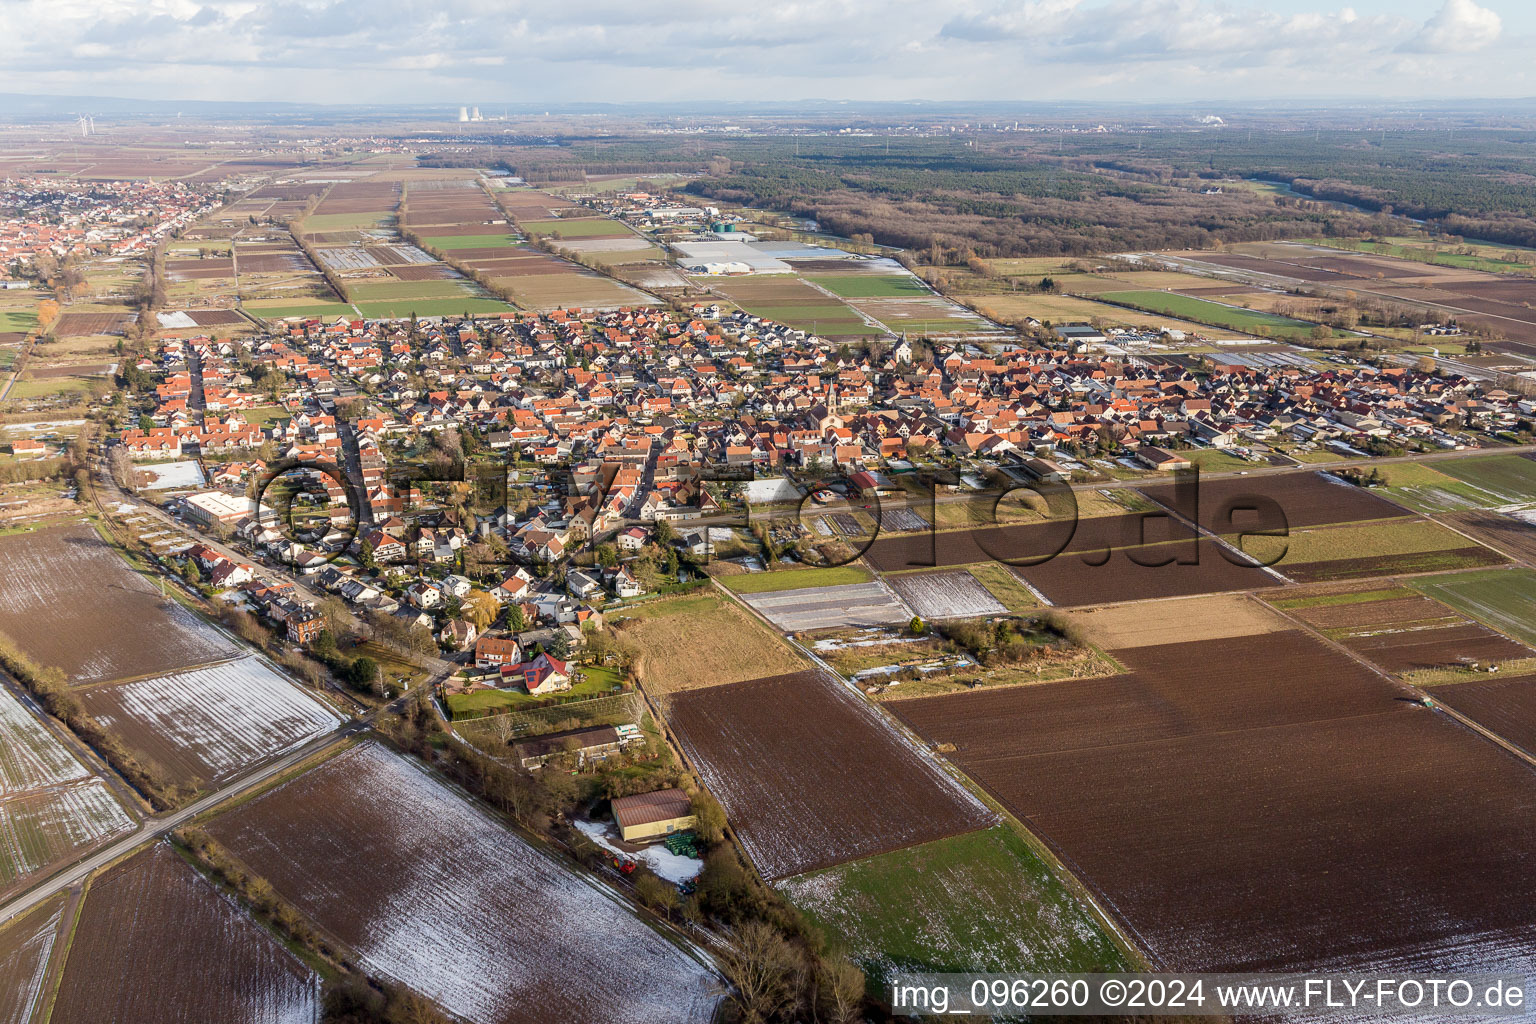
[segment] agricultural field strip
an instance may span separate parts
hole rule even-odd
[[[40,1004],[64,909],[64,901],[60,900],[53,906],[42,906],[21,918],[7,923],[0,931],[0,1024],[27,1024]]]
[[[842,625],[867,625],[908,621],[913,613],[884,581],[802,589],[739,594],[739,598],[787,633]]]
[[[220,781],[264,759],[282,755],[339,726],[340,719],[265,664],[260,657],[254,655],[206,668],[84,690],[80,696],[93,715],[131,747],[149,750],[152,759],[183,778],[194,778],[206,783]]]
[[[749,855],[766,878],[780,878],[995,824],[998,818],[944,769],[923,746],[894,725],[829,668],[676,693],[667,699],[669,725],[711,791],[721,800]]]
[[[368,968],[418,990],[455,1015],[480,1024],[539,1024],[551,1020],[615,1021],[624,1024],[702,1024],[712,1019],[717,981],[698,952],[680,948],[652,929],[606,886],[572,871],[515,835],[422,768],[374,743],[358,746],[212,821],[208,831],[319,925],[353,948]]]
[[[259,1022],[263,1024],[314,1024],[320,1014],[321,978],[162,841],[115,865],[91,883],[73,935],[50,1020],[54,1024],[138,1024],[151,1020]]]
[[[133,829],[136,819],[112,796],[103,780],[90,773],[8,690],[0,689],[0,889],[9,886],[71,853],[89,848]]]
[[[229,657],[239,649],[221,633],[176,602],[162,599],[159,588],[133,569],[89,526],[73,524],[0,538],[0,631],[10,635],[39,665],[59,667],[77,684],[164,672]],[[80,601],[80,594],[97,595],[91,602]],[[50,629],[35,629],[38,621],[49,622]]]
[[[1036,830],[1129,926],[1155,961],[1170,969],[1259,970],[1302,965],[1346,971],[1388,960],[1527,970],[1531,963],[1528,929],[1510,893],[1533,888],[1525,862],[1531,826],[1497,811],[1509,799],[1524,806],[1532,797],[1529,770],[1450,723],[1394,699],[1399,690],[1294,629],[1235,642],[1229,639],[1141,648],[1129,657],[1129,675],[903,702],[899,711],[927,740],[957,744],[953,759]],[[1223,665],[1257,666],[1234,677]],[[1479,871],[1443,871],[1472,860]],[[1388,857],[1395,870],[1380,871],[1379,858]]]

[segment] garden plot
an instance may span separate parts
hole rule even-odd
[[[906,531],[926,529],[929,525],[928,521],[919,513],[909,508],[898,508],[887,510],[882,509],[879,514],[879,528],[881,532],[894,531]]]
[[[766,878],[780,878],[992,825],[996,817],[897,732],[868,703],[824,672],[810,671],[685,692],[670,699],[669,723],[710,790],[720,799],[747,852]]]
[[[88,712],[148,762],[158,765],[177,783],[197,789],[226,779],[258,763],[291,750],[338,726],[340,718],[306,695],[254,655],[204,669],[87,689],[79,694]]]
[[[961,570],[908,574],[887,578],[888,583],[917,615],[925,619],[937,619],[992,616],[1006,614],[1006,608],[969,572]]]
[[[846,626],[864,626],[908,621],[913,614],[883,582],[875,582],[741,595],[743,600],[786,633]]]
[[[581,1021],[593,1024],[704,1024],[713,1018],[718,980],[706,966],[649,927],[609,890],[575,873],[514,835],[419,767],[375,744],[364,744],[224,815],[209,826],[209,832],[317,924],[353,948],[366,968],[426,994],[453,1015],[478,1024],[544,1024],[551,1021]]]

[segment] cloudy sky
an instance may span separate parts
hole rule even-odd
[[[744,4],[702,0],[175,0],[0,0],[0,92],[103,95],[157,99],[266,100],[355,103],[531,104],[588,101],[791,100],[799,99],[1064,100],[1408,99],[1536,96],[1536,71],[1529,65],[1536,37],[1536,4],[1529,0],[1356,0],[1347,7],[1313,0],[786,0]]]

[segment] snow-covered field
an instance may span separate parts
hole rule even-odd
[[[580,1021],[584,1024],[684,1024],[709,1021],[717,998],[713,973],[651,928],[610,891],[536,850],[412,763],[375,744],[364,744],[218,819],[209,827],[213,835],[323,927],[354,948],[368,969],[400,981],[475,1024],[542,1024],[553,1021]]]
[[[134,821],[110,794],[101,780],[94,777],[10,692],[0,689],[0,890],[74,851],[79,851],[132,828]]]
[[[908,621],[913,614],[882,581],[864,583],[747,594],[741,598],[785,632],[792,632],[848,626],[861,626]]]
[[[0,801],[0,888],[8,885],[75,852],[84,850],[132,829],[134,822],[98,778],[78,784],[46,789]]]
[[[46,905],[9,926],[0,936],[0,1024],[24,1024],[32,1018],[41,996],[62,913],[62,903],[56,900],[51,909]]]
[[[133,749],[143,751],[166,771],[184,781],[215,782],[296,747],[338,726],[340,719],[273,670],[261,658],[250,656],[206,668],[90,689],[80,695],[88,710]]]
[[[84,779],[90,774],[37,719],[8,690],[0,689],[0,797],[44,786]]]
[[[150,479],[143,485],[145,490],[163,490],[197,488],[206,485],[206,480],[198,463],[194,460],[176,462],[138,467],[139,471]]]
[[[1005,614],[1006,609],[970,572],[960,571],[927,572],[889,577],[888,582],[915,613],[925,619],[963,618]]]

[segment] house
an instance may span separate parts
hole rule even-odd
[[[290,642],[301,644],[310,644],[325,628],[324,619],[317,611],[308,608],[298,614],[289,616],[287,622],[287,637]]]
[[[591,575],[581,570],[573,569],[566,572],[566,584],[571,593],[580,598],[588,598],[602,592],[602,587],[599,581]]]
[[[612,802],[612,809],[624,842],[642,842],[694,827],[697,823],[688,794],[677,787],[650,793],[615,798]]]
[[[503,666],[501,670],[503,686],[520,685],[531,695],[548,693],[571,688],[568,663],[552,657],[546,653],[541,653],[532,660],[515,665]]]
[[[606,572],[606,580],[608,585],[617,597],[626,599],[643,595],[646,591],[642,584],[637,580],[626,566],[618,566]]]
[[[475,665],[480,668],[499,668],[503,666],[516,665],[521,662],[521,647],[516,639],[508,638],[494,638],[481,636],[475,643]]]
[[[617,547],[623,552],[638,552],[648,543],[649,537],[648,531],[638,526],[634,526],[621,531],[616,538]]]
[[[472,623],[460,619],[456,619],[447,623],[441,631],[439,637],[440,642],[451,647],[456,650],[463,650],[476,639],[477,631]]]
[[[47,454],[47,447],[43,442],[29,439],[19,439],[11,442],[12,454],[17,457],[39,457]]]

